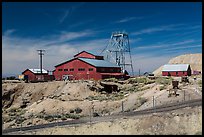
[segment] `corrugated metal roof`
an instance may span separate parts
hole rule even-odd
[[[112,63],[105,60],[90,59],[88,59],[90,58],[77,58],[88,63],[94,66],[99,67],[120,67],[117,65]]]
[[[162,71],[187,71],[187,70],[189,66],[189,64],[166,64],[165,66],[164,64]]]
[[[37,73],[39,73],[40,75],[41,71],[40,69],[29,69],[30,71],[36,74]],[[48,71],[44,69],[42,69],[42,73],[48,73]]]

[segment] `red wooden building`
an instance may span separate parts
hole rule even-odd
[[[121,67],[117,66],[117,65],[104,60],[103,57],[104,56],[99,56],[89,53],[85,51],[83,51],[79,53],[75,55],[74,54],[74,58],[62,63],[55,66],[55,70],[53,72],[55,79],[56,80],[63,80],[64,78],[68,78],[70,80],[89,79],[92,79],[97,80],[107,78],[125,78],[127,77],[125,74],[121,73]]]
[[[45,81],[53,80],[55,78],[51,75],[49,75],[47,70],[42,69],[42,76],[41,73],[40,69],[27,69],[23,72],[21,73],[24,75],[24,79],[30,82]]]
[[[162,76],[180,76],[178,77],[183,76],[191,76],[191,68],[189,64],[167,64],[163,66],[162,72]]]

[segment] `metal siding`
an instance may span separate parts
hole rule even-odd
[[[36,74],[34,74],[29,70],[26,71],[22,74],[24,75],[28,75],[28,80],[31,81],[35,81],[36,80],[35,75]]]
[[[76,59],[71,61],[61,65],[61,66],[56,67],[55,72],[54,70],[54,75],[56,80],[62,80],[62,76],[65,75],[73,75],[73,76],[75,80],[84,79],[92,79],[97,80],[102,79],[102,75],[98,72],[96,72],[96,67],[93,67],[93,66],[86,63],[80,60]],[[78,68],[85,68],[85,71],[78,71]],[[93,68],[93,71],[88,71],[89,68]],[[70,71],[69,69],[71,68],[74,68],[74,71]],[[58,71],[58,69],[63,69],[63,71]],[[64,69],[68,69],[68,70],[69,71],[64,71]],[[117,70],[121,68],[115,68],[116,71]],[[114,68],[110,68],[113,69],[114,69]],[[114,71],[113,72],[114,74]]]
[[[162,71],[187,71],[189,66],[189,64],[166,64],[165,66],[164,64]]]
[[[117,65],[104,60],[91,59],[83,58],[79,58],[79,59],[92,65],[98,67],[120,67],[118,66]]]
[[[54,75],[57,81],[58,80],[62,80],[62,76],[67,74],[68,75],[73,75],[73,76],[76,80],[81,79],[88,79],[88,75],[89,75],[91,79],[92,78],[98,80],[96,79],[100,79],[100,74],[96,74],[96,68],[88,64],[77,59],[75,60],[71,60],[73,61],[64,64],[60,66],[56,67],[56,72],[55,70]],[[63,71],[58,71],[58,69],[62,69],[64,70],[66,67],[66,69],[68,68],[68,71]],[[78,71],[78,68],[85,68],[85,71]],[[89,68],[93,68],[93,71],[88,71]],[[74,71],[70,71],[69,69],[72,68],[74,68]]]
[[[39,69],[29,69],[30,71],[36,74],[40,74],[41,72],[41,70]],[[44,69],[42,69],[42,73],[46,73],[44,74],[48,73],[48,71]]]

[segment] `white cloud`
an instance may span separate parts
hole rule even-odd
[[[143,19],[143,17],[127,17],[125,18],[124,18],[114,22],[115,23],[123,23],[127,22],[138,19]]]
[[[180,42],[170,43],[164,43],[160,42],[160,44],[149,45],[143,46],[138,46],[133,49],[153,49],[160,48],[160,49],[164,48],[165,49],[169,47],[171,48],[172,46],[176,46],[192,43],[197,41],[193,39],[189,40],[185,40]]]
[[[133,32],[132,35],[137,35],[146,34],[150,34],[155,32],[164,31],[170,31],[180,29],[175,27],[181,26],[184,24],[170,24],[172,25],[167,25],[155,27],[148,28],[140,30],[136,32]]]
[[[66,10],[64,14],[60,19],[59,22],[61,23],[65,22],[64,21],[70,13],[70,10]]]
[[[70,43],[69,40],[73,40],[79,38],[80,38],[89,36],[95,32],[90,31],[76,32],[65,32],[61,33],[58,35],[47,37],[37,39],[35,38],[25,38],[13,36],[12,36],[10,32],[9,35],[3,35],[2,38],[2,73],[5,74],[21,74],[21,72],[28,68],[38,68],[39,66],[39,56],[37,50],[38,49],[45,49],[46,51],[43,57],[43,65],[45,69],[52,70],[54,69],[54,66],[67,60],[73,57],[73,55],[84,50],[90,51],[90,52],[94,51],[94,52],[99,54],[101,50],[105,47],[105,43],[106,39],[99,39],[86,41],[82,42],[80,41],[73,44]],[[5,33],[3,34],[7,34],[9,33]]]
[[[5,36],[8,36],[15,32],[17,30],[15,29],[10,29],[6,31],[5,32],[3,35]]]
[[[59,23],[63,23],[65,20],[66,19],[70,16],[71,16],[71,15],[75,10],[79,8],[86,3],[84,2],[79,2],[81,3],[76,3],[78,4],[71,7],[70,8],[65,10],[62,16],[59,21]]]
[[[185,49],[192,48],[190,49],[200,47],[202,48],[202,45],[200,44],[198,45],[189,45],[191,46],[188,45],[177,47],[167,49],[163,49],[168,51],[171,50],[176,50],[181,49]]]

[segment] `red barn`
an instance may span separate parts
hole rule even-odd
[[[180,76],[178,77],[183,76],[191,76],[191,68],[189,64],[167,64],[163,66],[162,72],[162,76]]]
[[[104,56],[97,56],[92,54],[85,51],[83,51],[75,55],[73,59],[67,61],[55,66],[55,70],[53,72],[54,76],[56,80],[64,80],[62,79],[67,78],[70,80],[75,79],[73,80],[86,79],[93,79],[97,80],[107,78],[113,78],[111,77],[120,78],[125,78],[125,76],[122,72],[121,74],[121,67],[117,66],[117,65],[104,60],[103,57]]]
[[[41,77],[41,73],[40,69],[27,69],[23,72],[21,73],[24,75],[24,79],[28,80],[30,82],[45,81],[51,80],[54,79],[50,76],[52,75],[48,75],[48,71],[43,69],[42,70],[42,75]]]

